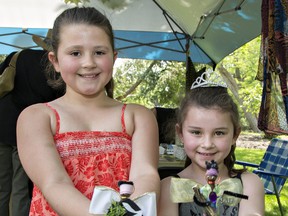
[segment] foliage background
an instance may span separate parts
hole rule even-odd
[[[185,62],[152,61],[142,60],[128,60],[126,59],[123,64],[118,64],[114,72],[115,90],[114,94],[117,99],[127,103],[138,103],[150,108],[157,107],[173,108],[178,107],[181,100],[185,93],[185,89],[186,69]],[[215,72],[222,76],[219,70],[225,70],[230,74],[232,81],[236,83],[237,87],[237,95],[230,91],[233,96],[240,109],[242,127],[246,130],[253,130],[258,133],[257,129],[253,128],[247,119],[247,112],[253,119],[255,127],[261,101],[261,97],[262,91],[261,82],[255,79],[258,69],[258,64],[260,52],[260,36],[237,50],[222,60],[216,67]],[[197,71],[204,67],[210,67],[206,65],[195,65]]]

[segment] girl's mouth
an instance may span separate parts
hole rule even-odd
[[[214,153],[204,153],[198,152],[198,154],[205,156],[212,156],[216,154]]]
[[[78,75],[84,78],[95,78],[100,74],[80,74]]]

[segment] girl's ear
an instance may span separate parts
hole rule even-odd
[[[56,72],[60,72],[59,64],[56,56],[54,52],[50,51],[48,54],[48,58],[49,60],[52,64]]]
[[[183,143],[183,137],[182,130],[181,126],[177,123],[175,126],[176,133],[181,142]]]
[[[116,63],[115,62],[118,57],[118,52],[116,51],[114,51],[114,52],[113,56],[114,54],[113,60],[114,58],[114,62],[112,63]]]

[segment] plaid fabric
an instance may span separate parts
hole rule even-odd
[[[274,172],[281,175],[288,176],[288,140],[284,140],[273,138],[267,149],[259,166],[259,169],[262,170],[269,172]],[[264,186],[266,194],[275,194],[272,181],[271,176],[270,176],[263,174],[258,174],[261,178],[264,184]],[[286,178],[274,177],[276,183],[278,194],[280,194],[280,192],[286,181]]]

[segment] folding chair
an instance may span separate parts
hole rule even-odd
[[[284,140],[275,138],[271,140],[271,141],[259,165],[247,162],[240,161],[236,161],[236,163],[245,167],[251,167],[256,168],[252,171],[255,173],[262,179],[264,186],[265,190],[265,194],[271,195],[275,195],[277,199],[278,204],[281,215],[284,216],[284,214],[280,200],[280,193],[285,183],[288,176],[288,140]]]

